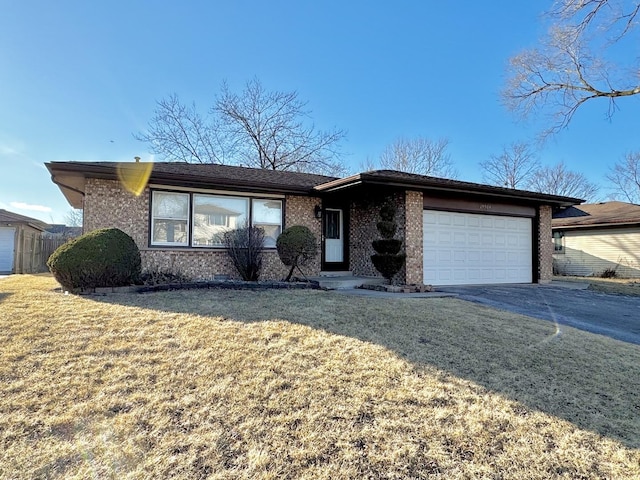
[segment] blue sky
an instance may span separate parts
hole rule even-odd
[[[70,208],[42,165],[48,161],[125,161],[137,156],[151,161],[146,145],[134,139],[132,133],[142,131],[153,114],[156,100],[173,93],[207,111],[225,78],[234,90],[256,75],[268,90],[296,90],[307,103],[317,128],[339,128],[348,131],[342,146],[345,162],[353,172],[366,157],[376,159],[386,145],[401,136],[447,137],[460,180],[483,181],[478,164],[510,142],[533,139],[542,124],[539,118],[522,125],[499,102],[508,58],[524,48],[534,46],[545,30],[540,16],[552,1],[528,2],[497,0],[491,2],[393,1],[183,1],[26,1],[0,0],[0,207],[51,222],[62,222]],[[590,103],[578,111],[570,126],[545,144],[539,155],[543,164],[565,161],[570,168],[585,173],[591,181],[602,184],[602,198],[607,198],[606,170],[627,152],[639,150],[637,98],[619,101],[620,110],[609,122],[606,101]]]

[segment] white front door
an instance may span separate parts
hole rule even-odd
[[[344,261],[344,243],[343,220],[343,211],[340,209],[332,209],[326,208],[324,213],[325,263],[338,263]]]
[[[14,265],[14,251],[15,227],[0,227],[0,273],[12,273]]]

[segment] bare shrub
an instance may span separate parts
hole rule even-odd
[[[223,237],[223,241],[227,252],[234,266],[244,281],[258,281],[263,262],[264,232],[260,227],[245,226],[226,232]]]
[[[615,267],[611,267],[607,268],[601,272],[598,276],[601,278],[616,278],[617,276],[617,264]]]

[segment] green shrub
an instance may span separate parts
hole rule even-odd
[[[295,225],[284,230],[278,237],[276,243],[277,251],[282,262],[287,266],[291,267],[285,281],[289,282],[296,267],[303,275],[301,267],[306,265],[316,257],[318,248],[315,236],[308,227],[299,225]]]
[[[223,236],[223,242],[227,250],[226,250],[234,266],[244,281],[257,281],[261,272],[263,260],[264,238],[264,230],[258,227],[243,226],[239,228],[225,232]]]
[[[402,241],[393,238],[397,230],[397,225],[394,219],[396,210],[392,204],[387,203],[381,207],[380,213],[381,221],[377,222],[377,227],[382,239],[372,241],[372,245],[376,253],[371,258],[373,265],[382,275],[391,284],[395,275],[402,269],[406,259],[406,253],[400,253],[402,246]]]
[[[153,269],[148,269],[142,272],[139,279],[139,283],[143,285],[151,285],[149,286],[172,284],[179,284],[191,282],[191,278],[183,274],[179,271],[174,271],[167,269],[151,268]]]
[[[127,286],[136,283],[139,279],[141,268],[141,261],[139,249],[132,238],[119,229],[111,228],[92,231],[66,243],[53,252],[47,262],[47,266],[54,276],[64,289],[71,291],[101,287]]]
[[[396,233],[397,229],[397,224],[393,221],[383,221],[385,220],[377,222],[377,227],[378,231],[382,237],[386,239],[390,239],[394,237]]]
[[[400,250],[402,245],[402,241],[398,239],[394,239],[384,238],[385,239],[375,240],[372,243],[373,248],[377,253],[384,254],[397,254]]]

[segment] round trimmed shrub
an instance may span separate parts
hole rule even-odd
[[[381,239],[372,241],[372,245],[375,251],[380,254],[397,254],[400,252],[402,245],[402,240],[396,239],[391,239],[385,238]]]
[[[141,259],[139,250],[133,239],[121,230],[114,228],[106,228],[92,231],[62,245],[48,258],[47,265],[56,279],[66,290],[75,291],[99,287],[107,287],[128,286],[138,281],[141,271]]]
[[[317,256],[317,244],[315,236],[307,226],[295,225],[284,230],[278,237],[276,243],[277,251],[281,261],[287,266],[291,267],[288,275],[284,281],[289,281],[296,267],[301,271],[300,267],[307,264]]]

